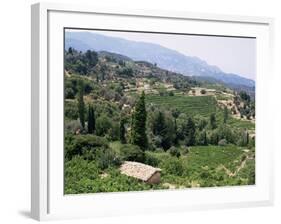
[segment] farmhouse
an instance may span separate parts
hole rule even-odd
[[[150,184],[156,184],[160,183],[160,173],[161,169],[157,168],[141,163],[137,162],[125,161],[121,166],[120,168],[121,174],[127,175],[128,176],[133,177],[140,180]]]

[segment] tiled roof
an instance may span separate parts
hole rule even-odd
[[[126,175],[129,176],[145,181],[149,180],[150,177],[158,171],[158,172],[162,170],[142,163],[136,162],[126,161],[121,165],[120,169],[121,173]]]

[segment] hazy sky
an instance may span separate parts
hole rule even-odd
[[[195,56],[205,60],[209,64],[218,66],[223,71],[229,73],[234,73],[250,79],[255,80],[256,72],[256,39],[250,38],[221,37],[209,36],[164,34],[139,33],[127,32],[94,31],[94,32],[110,36],[119,37],[130,40],[153,43],[175,50],[188,56]]]

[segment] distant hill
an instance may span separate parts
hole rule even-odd
[[[225,84],[232,86],[245,86],[250,88],[255,86],[255,81],[242,77],[237,74],[225,73],[215,66],[208,65],[207,63],[199,58],[187,56],[175,51],[156,44],[126,40],[121,38],[111,37],[99,34],[88,32],[66,32],[65,37],[65,49],[72,47],[80,51],[85,52],[86,50],[105,51],[127,56],[135,61],[147,61],[160,67],[167,70],[183,74],[187,76],[196,76],[209,77]]]

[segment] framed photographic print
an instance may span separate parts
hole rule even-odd
[[[78,6],[41,3],[32,6],[32,197],[32,217],[39,220],[66,218],[91,217],[146,213],[183,211],[194,209],[272,205],[273,197],[272,183],[273,179],[271,138],[269,130],[270,110],[267,93],[272,75],[272,33],[273,19],[267,18],[190,13],[117,9],[113,10]]]

